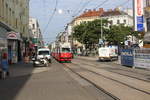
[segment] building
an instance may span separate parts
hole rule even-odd
[[[145,12],[143,13],[145,13],[144,17],[145,15],[146,25],[146,31],[145,29],[146,32],[144,36],[144,47],[146,48],[150,48],[150,0],[146,0],[146,6],[144,10]]]
[[[29,0],[0,0],[0,38],[1,40],[5,40],[5,42],[1,42],[0,45],[0,51],[6,52],[8,51],[8,55],[8,59],[10,63],[17,63],[17,62],[22,60],[23,52],[25,52],[25,44],[24,40],[27,40],[28,38],[28,34],[29,26],[28,28],[29,16]],[[8,47],[8,50],[7,50],[6,51],[6,47]]]
[[[99,19],[99,16],[103,14],[104,11],[103,8],[99,8],[99,10],[95,10],[94,8],[94,10],[90,10],[84,11],[85,12],[78,17],[76,18],[72,21],[73,26],[81,24],[83,22],[93,21],[94,20]]]
[[[69,39],[72,45],[73,50],[78,53],[78,54],[82,52],[82,50],[84,50],[85,49],[83,44],[82,44],[76,40],[74,38],[73,40],[72,33],[73,31],[72,30],[74,26],[79,25],[83,22],[93,21],[97,19],[100,19],[100,16],[103,14],[104,10],[103,8],[99,8],[98,10],[94,9],[95,10],[89,10],[82,12],[84,13],[74,19],[69,25],[68,28],[69,32],[71,32],[71,35],[69,36],[70,38]]]
[[[44,46],[43,38],[39,24],[37,20],[38,19],[32,18],[30,18],[29,21],[30,37],[30,39],[34,45],[35,46],[41,47]]]
[[[121,11],[117,8],[113,10],[111,10],[105,11],[100,17],[104,19],[108,19],[106,20],[110,21],[110,25],[117,25],[124,24],[126,26],[133,26],[133,17],[129,15],[125,12]]]

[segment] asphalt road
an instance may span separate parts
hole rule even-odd
[[[96,88],[91,84],[81,78],[67,69],[68,68],[65,68],[63,64],[60,64],[53,60],[52,64],[49,69],[49,70],[39,73],[29,74],[31,75],[26,75],[18,77],[12,77],[5,80],[0,80],[0,100],[112,100],[112,98]]]
[[[150,100],[150,87],[149,74],[150,76],[149,70],[137,69],[128,68],[123,66],[118,65],[110,62],[99,62],[92,60],[80,59],[78,58],[73,60],[71,64],[65,64],[66,66],[74,72],[82,77],[87,80],[94,84],[98,87],[103,89],[111,94],[121,100]]]

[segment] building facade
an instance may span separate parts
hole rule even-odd
[[[30,18],[29,21],[30,37],[30,39],[34,45],[40,47],[44,46],[43,39],[43,38],[39,24],[37,20],[38,19],[32,18]]]
[[[146,32],[144,36],[144,47],[149,48],[150,48],[150,0],[146,0],[146,5],[144,11],[145,11],[144,14],[145,14],[144,17],[145,15],[146,25],[146,31],[145,29]]]
[[[84,11],[84,13],[79,16],[72,21],[73,26],[75,26],[81,24],[83,22],[93,21],[100,18],[98,17],[103,14],[104,11],[103,8],[99,8],[99,10],[94,10],[96,9],[92,10]]]
[[[10,63],[17,63],[17,62],[22,60],[23,52],[25,49],[24,44],[24,40],[27,40],[29,31],[28,23],[29,21],[29,0],[0,0],[0,38],[1,40],[5,40],[5,42],[1,43],[0,44],[1,51],[9,53],[8,54],[8,59]],[[8,49],[4,49],[6,48],[2,46],[6,46]]]
[[[120,9],[115,9],[113,10],[109,10],[104,12],[100,17],[108,20],[109,22],[110,20],[110,25],[118,25],[122,24],[126,26],[133,26],[133,17],[129,15],[125,12],[118,10]]]

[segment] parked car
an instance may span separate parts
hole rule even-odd
[[[46,48],[40,48],[39,50],[38,48],[37,55],[37,59],[39,59],[43,58],[43,56],[47,58],[50,64],[51,62],[51,60],[50,49]]]

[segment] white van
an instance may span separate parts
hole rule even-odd
[[[100,47],[98,51],[99,55],[99,60],[101,61],[104,60],[102,61],[107,60],[113,61],[111,60],[117,60],[118,58],[118,52],[117,54],[118,51],[116,46],[111,46],[107,47]]]
[[[43,57],[44,56],[48,59],[51,64],[51,60],[50,49],[46,48],[40,48],[39,50],[38,48],[37,55],[37,59],[39,59]]]

